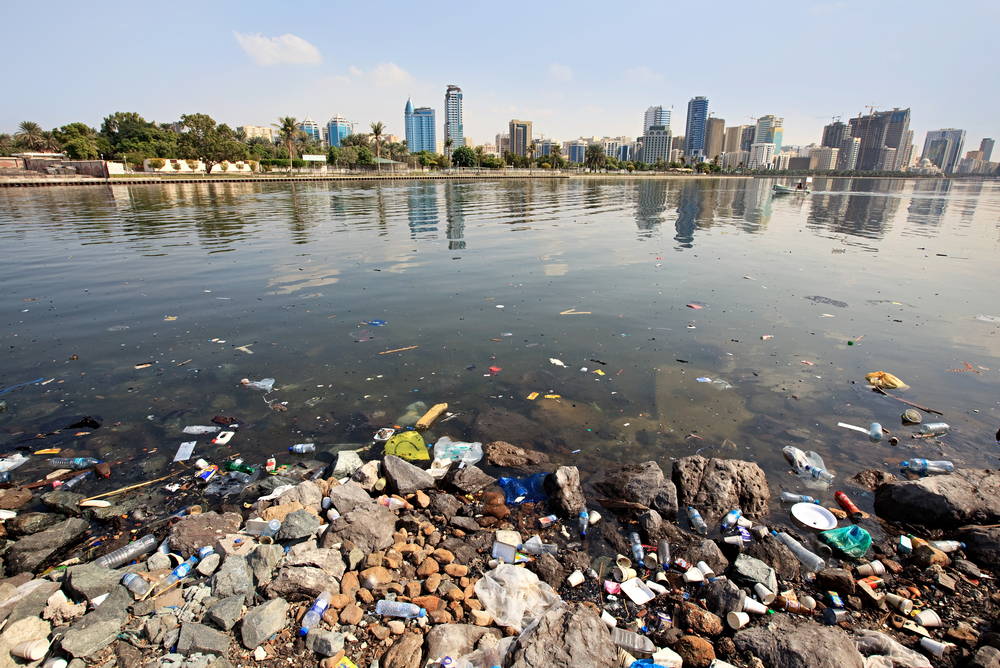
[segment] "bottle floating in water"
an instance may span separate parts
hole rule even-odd
[[[641,565],[644,561],[644,553],[639,534],[633,531],[630,535],[630,539],[633,555],[636,561],[635,562],[637,565]]]
[[[836,477],[831,473],[821,468],[807,465],[804,470],[812,477],[826,482],[832,484]]]
[[[948,424],[941,422],[937,423],[927,423],[920,426],[918,431],[921,436],[925,436],[942,435],[948,432],[949,428],[950,428]]]
[[[96,563],[110,569],[114,569],[130,562],[139,556],[152,551],[156,548],[156,540],[154,536],[150,534],[121,548],[103,556],[96,560]]]
[[[873,422],[870,426],[869,433],[869,440],[874,443],[880,442],[883,437],[883,430],[881,425],[877,422]]]
[[[306,443],[304,444],[297,444],[289,447],[289,452],[293,453],[302,454],[315,452],[315,443]]]
[[[589,523],[589,512],[585,509],[581,510],[578,516],[578,522],[581,536],[586,536]]]
[[[414,604],[396,601],[380,600],[376,605],[376,613],[383,616],[395,617],[412,619],[426,616],[426,610]]]
[[[184,434],[203,435],[220,431],[221,427],[217,426],[187,426],[182,430]]]
[[[928,542],[931,546],[943,552],[948,553],[956,551],[965,548],[966,546],[963,542],[952,540],[934,540]]]
[[[918,458],[903,462],[902,466],[912,472],[922,476],[932,474],[938,474],[949,473],[954,470],[954,465],[951,461],[939,460],[935,461]]]
[[[140,598],[146,594],[151,584],[135,573],[128,573],[123,578],[122,583],[127,589],[133,593],[136,599]]]
[[[706,535],[708,531],[707,525],[698,511],[690,505],[688,511],[689,524],[693,530],[702,535]]]
[[[46,461],[51,469],[65,469],[78,470],[95,466],[101,462],[93,458],[51,458]]]
[[[226,463],[224,467],[226,471],[236,471],[248,474],[252,474],[256,472],[256,467],[244,464],[242,458]]]
[[[788,492],[782,492],[780,499],[782,503],[798,503],[802,502],[813,503],[818,505],[819,501],[813,497],[804,495],[795,494]]]
[[[246,379],[241,380],[241,383],[249,388],[262,390],[266,392],[270,392],[273,390],[275,379],[271,378],[266,378],[259,381],[250,381]]]
[[[62,489],[71,489],[77,486],[82,483],[85,479],[93,475],[93,470],[89,470],[84,472],[77,475],[71,479],[62,484]]]
[[[738,520],[742,517],[742,511],[738,508],[734,508],[726,514],[721,523],[721,527],[723,531],[727,531],[735,526]]]
[[[324,590],[315,601],[309,610],[304,616],[301,622],[301,626],[298,634],[303,637],[307,635],[319,622],[323,614],[329,606],[332,599],[332,594]]]

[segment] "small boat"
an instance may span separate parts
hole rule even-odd
[[[774,194],[786,194],[803,193],[808,194],[812,191],[805,185],[801,184],[797,187],[792,187],[778,184],[774,184],[772,188]]]

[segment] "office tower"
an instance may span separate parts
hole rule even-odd
[[[586,149],[588,145],[588,141],[583,138],[568,141],[563,144],[563,157],[569,162],[582,164],[585,160]]]
[[[724,119],[716,118],[709,118],[706,124],[705,149],[705,156],[707,160],[711,161],[717,156],[721,157],[725,136],[725,123]]]
[[[980,150],[983,155],[981,159],[985,162],[989,162],[991,158],[992,153],[994,146],[994,140],[991,138],[985,138],[981,141]]]
[[[661,160],[669,163],[672,139],[670,128],[663,125],[654,125],[649,127],[642,139],[641,161],[648,164],[654,164]]]
[[[895,108],[891,111],[876,112],[850,119],[851,135],[861,141],[857,170],[870,171],[884,164],[884,148],[895,148],[896,161],[888,170],[896,169],[906,149],[905,143],[910,119],[910,110]]]
[[[765,143],[754,143],[751,148],[747,165],[747,169],[770,169],[773,160],[775,147],[773,143],[767,142]]]
[[[317,142],[322,141],[322,133],[319,124],[307,116],[305,120],[299,125],[299,129],[305,132],[309,135],[310,139]]]
[[[923,157],[928,158],[945,173],[950,173],[955,171],[963,150],[965,138],[965,130],[951,128],[928,132],[925,140]],[[933,145],[933,156],[928,148]],[[942,140],[947,140],[947,148],[942,141]],[[946,149],[946,153],[941,152]]]
[[[783,119],[769,114],[757,119],[753,143],[757,144],[770,143],[774,145],[774,154],[777,155],[781,150],[783,131]]]
[[[342,139],[352,134],[350,125],[346,119],[338,113],[326,124],[328,140],[330,146],[340,147]]]
[[[741,136],[740,143],[740,151],[749,152],[751,144],[755,143],[756,126],[746,126]]]
[[[462,101],[463,95],[461,89],[457,86],[449,85],[446,92],[445,100],[444,139],[452,139],[452,151],[464,145],[464,132],[462,108]]]
[[[882,161],[886,167],[885,171],[897,171],[903,168],[901,161],[907,149],[907,138],[912,142],[912,134],[909,130],[910,114],[910,108],[904,110],[894,108],[890,115],[886,131],[885,148],[895,149],[895,161],[891,164]]]
[[[838,120],[826,126],[825,125],[821,143],[821,147],[839,148],[844,138],[850,136],[850,126]]]
[[[410,153],[416,153],[425,150],[434,154],[436,145],[435,124],[435,111],[427,107],[414,108],[409,98],[404,109],[405,132],[408,149]]]
[[[510,151],[510,137],[508,133],[498,133],[496,136],[496,144],[498,152],[502,156],[506,152]]]
[[[527,150],[531,143],[532,131],[532,122],[514,119],[509,122],[510,151],[515,154],[521,156],[528,156]]]
[[[808,169],[813,170],[835,170],[837,166],[839,148],[829,147],[813,148],[808,158]]]
[[[731,126],[726,128],[723,149],[723,153],[732,153],[741,151],[741,140],[744,130],[749,126],[743,125],[738,126]]]
[[[728,170],[730,169],[745,168],[749,160],[749,152],[738,150],[737,151],[727,152],[724,154],[722,167]]]
[[[905,130],[900,146],[897,150],[896,159],[896,163],[894,167],[894,171],[903,171],[910,164],[913,148],[913,138],[914,134],[912,130]]]
[[[687,117],[685,135],[684,153],[686,157],[705,158],[705,134],[708,117],[708,110],[709,100],[703,96],[698,96],[691,99],[688,104]]]
[[[983,153],[980,149],[975,151],[970,151],[966,152],[965,159],[970,160],[982,160]]]
[[[644,115],[643,132],[643,136],[647,133],[651,126],[663,126],[669,129],[671,113],[669,109],[664,109],[663,106],[651,106],[646,111]]]
[[[860,150],[861,140],[854,137],[845,137],[842,141],[839,149],[837,165],[836,169],[842,171],[854,171],[857,167]]]

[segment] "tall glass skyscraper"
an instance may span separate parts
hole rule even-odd
[[[705,135],[708,116],[709,100],[703,96],[697,96],[689,101],[687,113],[684,153],[686,157],[705,158]]]
[[[322,135],[320,125],[307,116],[305,120],[299,125],[299,128],[304,131],[310,136],[312,140],[318,141],[322,141]]]
[[[351,134],[350,126],[347,121],[339,113],[330,119],[327,125],[327,133],[330,146],[341,147],[341,140]]]
[[[663,126],[669,129],[670,125],[671,112],[670,109],[666,109],[662,106],[651,106],[644,112],[643,135],[646,135],[651,126]]]
[[[435,111],[427,107],[414,108],[409,98],[404,110],[405,134],[408,148],[411,154],[426,150],[434,154],[436,148],[435,121]]]
[[[452,139],[452,151],[464,145],[464,131],[462,111],[462,101],[463,95],[461,89],[454,85],[449,85],[446,92],[445,103],[444,140]]]

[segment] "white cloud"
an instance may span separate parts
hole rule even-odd
[[[624,74],[627,82],[631,84],[644,84],[661,83],[665,81],[663,75],[653,72],[644,66],[626,70]]]
[[[568,82],[573,80],[573,74],[572,69],[568,66],[552,63],[548,67],[549,76],[553,79],[561,81]]]
[[[234,35],[242,48],[259,65],[269,65],[285,63],[292,64],[322,64],[322,57],[317,47],[299,37],[289,34],[273,38],[264,37],[259,33],[247,35],[234,31]]]
[[[364,79],[374,86],[383,87],[390,87],[408,83],[412,81],[412,76],[402,68],[391,62],[380,64],[374,69],[366,73],[353,65],[350,69],[351,74],[358,78]]]

